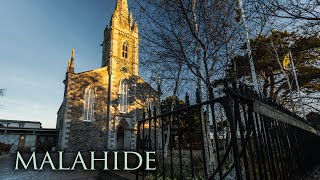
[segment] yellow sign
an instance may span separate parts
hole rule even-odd
[[[286,69],[287,69],[288,65],[289,67],[290,61],[289,53],[287,53],[284,58],[283,61],[283,68]]]

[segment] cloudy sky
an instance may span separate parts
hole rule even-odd
[[[75,48],[75,71],[79,72],[96,68],[101,66],[101,49],[100,45],[103,39],[103,30],[109,21],[115,6],[115,0],[0,0],[0,88],[6,88],[6,95],[2,99],[0,96],[0,119],[40,121],[45,128],[54,128],[56,121],[56,114],[62,101],[64,88],[63,82],[67,66],[67,62],[71,55],[71,49]]]

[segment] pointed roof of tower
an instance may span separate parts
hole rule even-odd
[[[116,2],[116,6],[111,19],[110,22],[110,27],[116,25],[121,28],[134,30],[138,31],[138,27],[133,18],[132,13],[129,12],[128,1],[129,0],[117,0]]]
[[[72,62],[74,59],[74,49],[72,49],[72,53],[71,58]]]
[[[128,14],[128,5],[127,0],[117,0],[116,9],[117,10],[123,13],[124,14]]]
[[[74,71],[74,49],[72,49],[71,61],[70,59],[68,62],[68,68],[67,72],[69,72],[73,73]]]

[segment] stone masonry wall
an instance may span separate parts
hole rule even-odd
[[[69,84],[70,89],[67,93],[67,99],[68,103],[67,112],[67,117],[68,121],[66,125],[67,129],[66,131],[68,138],[68,151],[76,151],[81,150],[85,151],[92,150],[102,150],[106,148],[107,144],[107,99],[108,91],[108,72],[107,67],[97,69],[77,74],[72,74]],[[84,119],[84,97],[85,91],[90,85],[94,88],[96,96],[94,106],[94,121],[90,122],[83,121]]]

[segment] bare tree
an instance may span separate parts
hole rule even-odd
[[[5,89],[0,89],[0,95],[2,98],[5,94]]]
[[[320,11],[319,7],[320,5],[320,1],[318,0],[259,0],[258,2],[266,8],[268,9],[269,13],[276,17],[289,19],[302,20],[315,21],[319,21],[320,19]]]
[[[193,88],[184,88],[184,85],[193,86],[197,87],[199,94],[200,100],[209,100],[209,89],[212,82],[225,76],[225,70],[231,58],[232,53],[230,49],[239,39],[238,33],[241,32],[241,23],[235,22],[235,6],[233,0],[166,0],[136,0],[136,10],[140,10],[138,19],[140,26],[141,48],[140,50],[142,66],[146,66],[149,71],[156,71],[166,82],[168,89],[172,89],[170,92],[175,95],[181,90],[196,90]],[[206,158],[210,170],[213,170],[215,155],[213,154],[215,147],[210,138],[210,121],[209,112],[202,120],[203,140],[205,144]],[[209,107],[206,107],[208,112]]]
[[[0,89],[0,97],[3,97],[5,95],[6,89]],[[0,106],[1,106],[1,105],[0,104]]]
[[[292,25],[289,27],[297,27],[297,31],[304,31],[304,33],[313,34],[319,34],[320,20],[320,0],[254,0],[250,2],[260,6],[260,8],[256,10],[262,14],[274,17],[283,22],[289,23]]]
[[[209,88],[214,81],[224,78],[227,74],[227,69],[236,54],[245,54],[240,47],[245,39],[243,23],[238,18],[239,14],[236,10],[236,1],[232,0],[135,0],[135,6],[137,11],[140,28],[140,39],[141,45],[140,52],[141,64],[145,71],[161,77],[164,91],[168,95],[178,96],[183,91],[191,91],[196,89],[190,87],[197,87],[199,94],[200,100],[209,100]],[[280,0],[250,0],[245,2],[245,10],[248,22],[249,31],[252,38],[270,34],[271,30],[278,28],[283,28],[279,22],[283,19],[288,17],[283,16],[283,12],[279,13],[281,9],[274,10],[275,5],[280,5]],[[213,153],[215,149],[214,142],[210,140],[210,134],[209,130],[211,125],[209,113],[206,113],[206,117],[202,117],[203,140],[205,144],[206,158],[208,161],[209,169],[214,169],[215,156]],[[300,16],[291,16],[292,20],[302,19],[300,21],[307,19],[305,14],[300,13]],[[273,81],[276,79],[264,79],[263,72],[258,79],[264,81]],[[316,22],[316,19],[310,19],[309,22]],[[287,8],[295,6],[292,3],[291,6],[283,6]],[[319,9],[313,8],[314,12]],[[209,107],[205,109],[209,112]],[[277,93],[272,91],[271,94]]]

